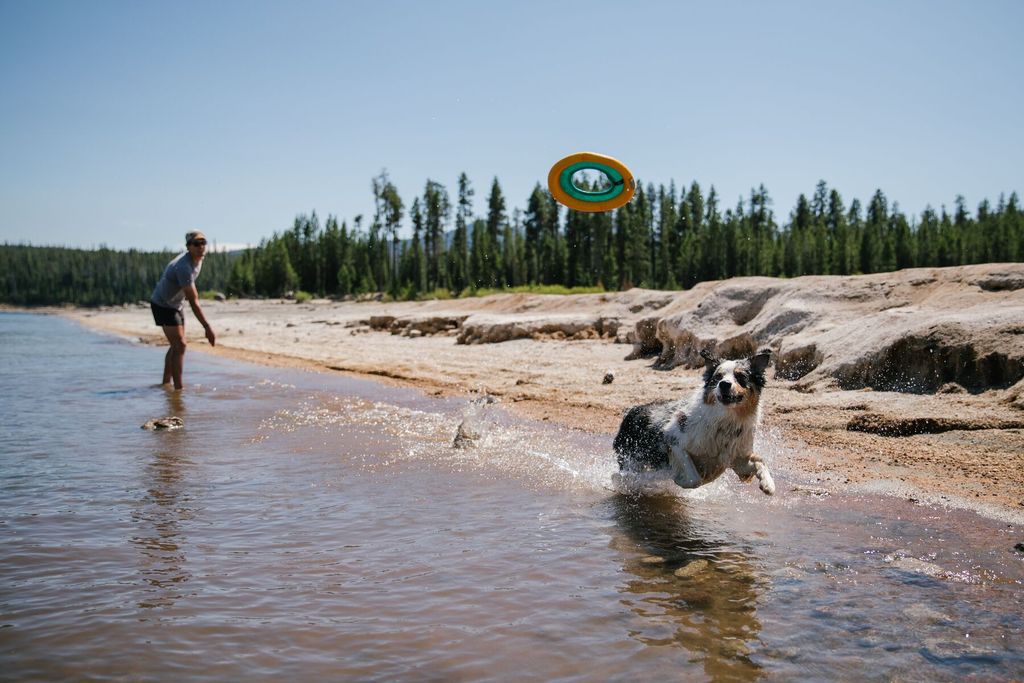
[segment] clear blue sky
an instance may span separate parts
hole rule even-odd
[[[510,209],[522,206],[554,161],[574,151],[593,150],[620,158],[642,182],[714,185],[725,209],[762,182],[768,188],[779,224],[786,220],[800,193],[811,194],[820,178],[839,190],[847,204],[881,189],[907,213],[917,215],[926,205],[951,207],[960,193],[973,211],[980,200],[1024,189],[1024,1],[917,2],[615,2],[440,0],[357,2],[145,2],[0,0],[0,242],[153,249],[180,245],[185,230],[198,227],[222,244],[254,243],[290,225],[297,213],[333,214],[344,220],[372,213],[371,178],[386,167],[408,208],[428,178],[444,183],[454,198],[459,172],[467,172],[476,191],[475,210],[483,215],[492,179],[498,176]]]

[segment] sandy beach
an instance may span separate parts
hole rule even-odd
[[[569,296],[518,294],[426,302],[247,300],[207,301],[202,304],[217,333],[217,347],[210,348],[193,318],[187,313],[190,349],[251,362],[365,376],[418,388],[429,395],[492,395],[514,413],[612,437],[624,410],[638,403],[690,393],[701,377],[687,345],[714,343],[721,351],[753,344],[773,347],[776,363],[763,403],[763,427],[773,448],[769,456],[782,495],[825,495],[840,488],[875,490],[923,502],[966,507],[1016,523],[1024,523],[1024,405],[1021,380],[1012,382],[1024,352],[1024,266],[1016,263],[945,269],[922,269],[862,277],[746,278],[701,285],[686,292],[639,291]],[[871,369],[871,358],[881,358],[881,368],[900,365],[899,378],[922,353],[985,369],[987,381],[1002,378],[1001,387],[966,386],[980,375],[945,369],[958,379],[932,391],[878,390],[892,378]],[[110,309],[60,311],[90,328],[155,345],[167,343],[142,304]],[[928,342],[922,351],[910,343],[923,334]],[[186,358],[185,383],[201,379],[190,375]]]

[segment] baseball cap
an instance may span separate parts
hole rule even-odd
[[[186,237],[185,241],[187,245],[188,244],[196,240],[206,240],[206,236],[203,232],[198,230],[186,232]]]

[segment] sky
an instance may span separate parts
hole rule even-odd
[[[465,172],[473,185],[475,214],[485,216],[492,181],[497,177],[509,209],[522,208],[555,161],[577,151],[595,151],[621,159],[642,183],[714,186],[724,211],[763,183],[779,224],[785,223],[801,192],[810,197],[819,181],[865,204],[878,188],[908,216],[954,204],[960,194],[970,209],[1024,188],[1024,3],[1016,0],[805,2],[773,2],[396,0],[315,2],[0,0],[0,242],[148,250],[180,247],[186,230],[201,229],[221,247],[254,244],[291,226],[297,214],[334,215],[351,226],[356,215],[373,216],[372,179],[386,169],[407,207],[402,233],[409,234],[408,208],[430,178],[445,185],[454,201],[459,174]]]

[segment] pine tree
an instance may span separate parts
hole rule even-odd
[[[423,207],[425,218],[427,273],[428,288],[432,290],[440,288],[451,288],[448,280],[444,255],[445,251],[444,234],[446,224],[450,214],[450,203],[447,191],[440,183],[428,179],[425,187]]]
[[[866,274],[880,272],[882,261],[883,243],[885,227],[888,222],[888,210],[886,198],[880,190],[876,190],[868,207],[866,218],[861,238],[860,253],[860,266],[861,272]]]
[[[811,261],[808,236],[811,230],[813,217],[810,204],[805,195],[800,194],[797,200],[797,205],[791,216],[791,220],[786,233],[783,237],[783,262],[782,266],[784,274],[789,277],[795,277],[807,274],[805,263]]]
[[[490,251],[489,238],[486,221],[482,219],[473,220],[469,265],[471,286],[474,290],[489,287],[491,280],[491,275],[488,260],[488,255]]]
[[[849,228],[842,198],[838,191],[834,189],[829,193],[826,227],[830,247],[829,256],[829,273],[847,275],[853,273],[852,249],[851,251]]]
[[[676,205],[676,191],[674,182],[672,182],[667,192],[663,185],[658,188],[658,220],[656,237],[658,245],[658,269],[655,278],[658,286],[664,289],[678,289],[678,284],[675,275],[675,261],[674,257],[677,252],[674,242],[675,236],[675,226],[678,216]]]
[[[488,203],[486,257],[486,264],[487,272],[484,276],[487,282],[487,286],[496,288],[501,287],[505,284],[503,280],[504,268],[502,263],[501,236],[507,223],[507,218],[505,202],[497,176],[493,181]]]
[[[475,193],[467,176],[463,171],[458,178],[458,203],[456,211],[455,228],[451,248],[448,253],[448,269],[454,291],[460,292],[469,285],[468,255],[468,231],[473,212],[472,199]]]
[[[557,225],[557,210],[553,219],[551,213],[553,208],[548,200],[547,193],[537,183],[529,198],[524,218],[525,237],[524,256],[526,267],[527,284],[537,284],[541,282],[542,274],[541,244],[547,230],[553,220]]]

